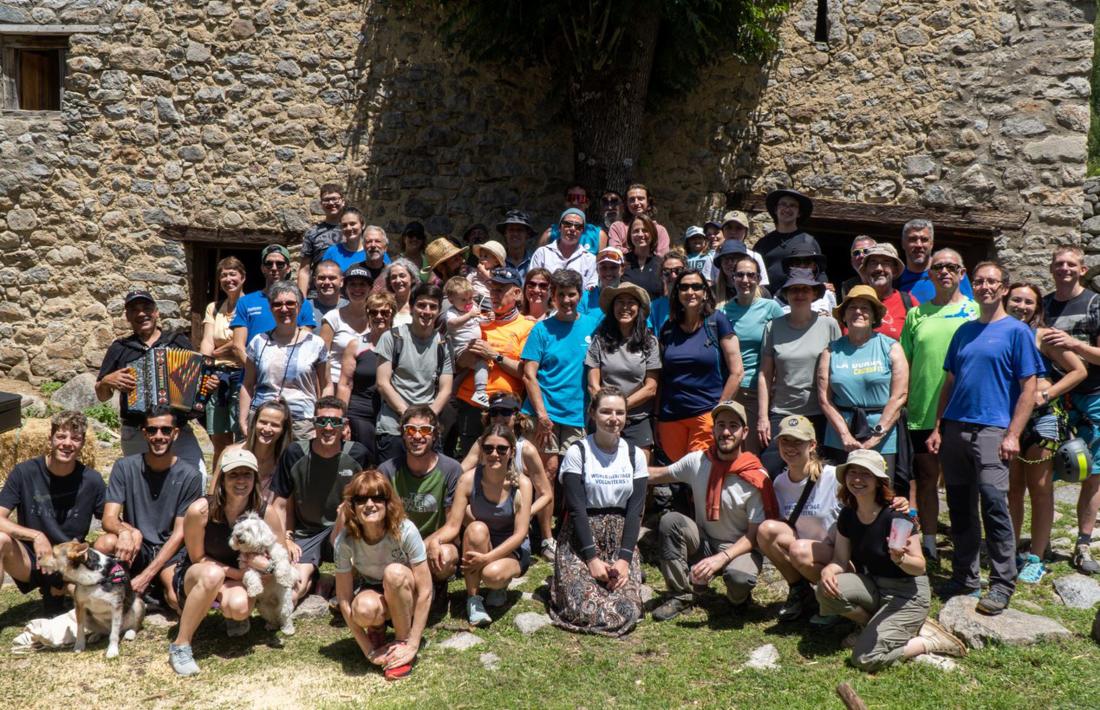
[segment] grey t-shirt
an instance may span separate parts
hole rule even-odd
[[[176,517],[183,517],[189,505],[202,495],[202,476],[192,463],[179,459],[166,471],[154,471],[147,466],[143,454],[134,454],[120,459],[115,463],[109,478],[106,497],[106,503],[117,503],[122,505],[122,521],[138,529],[145,542],[157,546],[163,545],[172,533]]]
[[[414,337],[408,326],[400,326],[384,333],[375,348],[379,360],[393,361],[394,337],[395,330],[404,342],[399,362],[393,364],[391,380],[392,386],[407,404],[430,404],[436,396],[438,384],[436,374],[453,374],[453,364],[450,349],[445,346],[441,349],[439,345],[443,340],[435,331],[429,339],[421,339]],[[384,399],[376,425],[376,433],[394,435],[399,433],[398,416]],[[443,358],[442,369],[438,366],[441,350]]]
[[[366,583],[374,585],[381,584],[385,568],[390,564],[396,563],[410,567],[426,561],[426,551],[421,534],[413,522],[407,518],[402,521],[399,539],[387,533],[378,543],[372,545],[363,540],[350,537],[346,528],[338,535],[334,544],[335,573],[358,572]]]
[[[821,414],[815,383],[816,366],[820,355],[832,341],[841,337],[842,333],[835,319],[829,316],[816,314],[808,327],[801,329],[791,327],[789,314],[766,323],[761,352],[763,356],[772,356],[775,366],[775,374],[770,403],[771,413],[783,415],[814,415]]]
[[[735,542],[747,533],[749,525],[762,523],[766,517],[761,492],[736,474],[727,475],[722,485],[719,519],[715,521],[707,519],[706,500],[711,465],[705,451],[693,451],[668,467],[667,473],[673,480],[690,485],[693,493],[695,521],[710,539],[717,542]]]
[[[584,363],[587,368],[601,368],[601,384],[619,387],[625,394],[629,395],[639,388],[644,381],[647,371],[661,369],[659,345],[652,333],[647,333],[647,344],[637,352],[630,352],[624,344],[612,350],[605,347],[602,339],[598,333],[593,335]],[[634,417],[643,416],[652,411],[652,401],[632,409],[627,415]]]

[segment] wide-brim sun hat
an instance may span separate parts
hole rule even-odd
[[[896,280],[905,269],[905,264],[900,258],[896,249],[892,244],[883,242],[876,244],[868,249],[863,258],[860,269],[861,274],[867,266],[868,262],[872,257],[889,258],[892,262],[894,274]]]
[[[494,240],[490,240],[478,245],[474,245],[472,249],[475,255],[479,257],[486,253],[496,258],[498,262],[498,266],[504,266],[506,263],[506,251],[504,245]]]
[[[844,322],[843,315],[852,301],[858,299],[863,299],[871,303],[875,315],[874,319],[876,323],[881,323],[887,311],[886,307],[879,299],[877,293],[873,287],[864,284],[860,284],[850,289],[845,296],[841,303],[833,309],[833,316],[840,323]]]
[[[519,210],[511,210],[506,213],[504,220],[496,224],[496,229],[501,235],[505,234],[507,226],[513,224],[519,225],[525,227],[531,236],[535,235],[535,230],[531,224],[530,219],[526,212]]]
[[[810,269],[795,268],[790,270],[787,280],[784,282],[781,292],[785,292],[790,287],[803,285],[815,288],[815,300],[823,297],[826,290],[825,285],[815,277]]]
[[[815,265],[819,273],[825,271],[827,267],[827,261],[825,256],[818,251],[808,247],[800,247],[793,250],[782,258],[781,263],[783,270],[787,271],[792,268],[791,264],[795,261],[800,260],[811,260]]]
[[[650,310],[650,297],[646,290],[633,283],[623,283],[616,287],[608,287],[601,289],[599,303],[601,309],[607,317],[613,317],[611,309],[615,299],[620,295],[630,295],[638,301],[640,308],[639,318],[646,318]]]
[[[748,248],[743,242],[730,239],[723,241],[713,259],[715,265],[720,268],[720,264],[723,258],[734,257],[749,256],[749,252]]]
[[[886,462],[880,453],[871,449],[857,449],[849,452],[846,462],[836,466],[835,471],[836,478],[843,485],[847,471],[852,466],[858,466],[866,470],[877,478],[889,481],[890,477],[886,470]]]
[[[782,197],[791,197],[797,200],[799,204],[799,216],[797,222],[800,224],[810,217],[813,211],[813,200],[806,195],[793,189],[782,188],[774,190],[767,195],[765,199],[766,208],[773,221],[778,222],[776,214],[776,210],[778,202]]]
[[[468,247],[459,247],[446,237],[439,237],[428,244],[425,249],[425,258],[428,264],[427,271],[433,271],[440,264],[457,255],[465,256],[468,251]]]

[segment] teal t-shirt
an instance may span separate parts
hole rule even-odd
[[[729,320],[738,339],[744,370],[744,375],[739,387],[756,389],[757,384],[758,370],[765,325],[772,320],[784,314],[782,306],[774,300],[766,298],[758,298],[747,306],[743,306],[734,299],[729,300],[723,307],[724,312]]]
[[[830,343],[829,386],[831,403],[838,408],[850,426],[854,413],[847,408],[855,407],[880,410],[884,408],[889,400],[892,375],[890,350],[896,340],[876,332],[866,343],[857,347],[845,336]],[[875,449],[883,454],[895,454],[898,440],[895,426]],[[825,445],[837,449],[843,448],[840,436],[830,423],[826,428]],[[874,427],[882,417],[882,411],[873,412],[867,411],[868,426]]]
[[[599,320],[594,314],[579,315],[575,321],[565,322],[554,317],[538,322],[530,332],[521,355],[522,360],[539,363],[537,377],[544,405],[551,420],[556,424],[583,428],[585,424],[584,408],[585,402],[584,373],[584,360]],[[530,399],[526,399],[522,412],[532,416],[534,412]]]

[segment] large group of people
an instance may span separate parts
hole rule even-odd
[[[131,333],[110,344],[95,384],[99,399],[120,398],[123,454],[105,481],[76,458],[88,430],[84,416],[69,411],[53,418],[48,454],[15,466],[0,493],[0,561],[23,592],[40,589],[49,610],[64,608],[63,584],[36,564],[54,543],[87,537],[92,516],[103,519],[95,547],[127,564],[136,591],[180,615],[168,661],[183,676],[200,672],[191,649],[200,620],[217,607],[230,635],[247,634],[254,603],[241,586],[244,570],[272,573],[275,560],[229,547],[229,531],[247,513],[263,515],[298,572],[294,596],[328,592],[367,660],[395,679],[411,672],[433,606],[446,601],[448,580],[464,579],[468,623],[483,627],[537,555],[554,566],[546,602],[554,624],[571,631],[622,637],[644,619],[640,538],[651,528],[653,558],[668,589],[651,616],[665,622],[696,606],[726,605],[728,613],[744,613],[766,558],[789,584],[778,619],[824,626],[852,621],[852,663],[870,671],[925,653],[963,654],[963,644],[929,617],[929,566],[940,560],[938,486],[944,481],[950,523],[951,571],[940,596],[974,595],[978,612],[996,616],[1009,605],[1016,583],[1039,584],[1049,565],[1054,451],[1075,433],[1093,448],[1080,495],[1073,566],[1086,575],[1100,571],[1089,550],[1100,497],[1100,295],[1083,288],[1084,254],[1072,245],[1052,254],[1053,293],[1016,281],[995,261],[966,265],[956,250],[935,247],[933,222],[913,219],[900,230],[900,249],[862,234],[851,241],[852,279],[833,285],[818,241],[804,228],[814,202],[795,190],[775,190],[765,202],[775,228],[747,247],[751,219],[736,210],[686,230],[682,245],[672,241],[644,184],[602,193],[595,222],[584,187],[570,185],[560,217],[540,233],[522,210],[509,211],[494,230],[475,224],[458,239],[427,237],[423,224],[409,223],[396,246],[331,184],[319,190],[324,219],[305,234],[294,279],[291,253],[276,243],[259,252],[264,284],[246,284],[246,265],[232,256],[217,264],[218,298],[206,308],[199,350],[215,363],[203,422],[215,448],[210,476],[188,416],[158,406],[139,414],[126,407],[135,380],[128,366],[153,347],[193,348],[186,335],[163,332],[154,294],[135,289],[123,301]],[[991,571],[983,594],[979,558],[983,531]],[[1029,547],[1019,548],[1027,500],[1032,508]],[[706,592],[713,578],[722,579],[725,603]],[[334,565],[334,584],[319,574],[326,563]]]

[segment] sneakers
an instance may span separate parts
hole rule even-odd
[[[1093,575],[1100,572],[1100,564],[1093,560],[1090,551],[1090,547],[1088,543],[1079,543],[1075,546],[1072,558],[1072,565],[1081,573],[1087,575]]]
[[[226,618],[225,623],[226,633],[228,637],[239,637],[247,635],[250,631],[250,619],[239,620],[233,620]]]
[[[693,602],[677,597],[672,597],[656,608],[652,613],[653,619],[657,621],[665,621],[670,620],[678,616],[685,611],[691,608]]]
[[[1020,570],[1018,576],[1018,581],[1030,584],[1038,584],[1042,579],[1046,572],[1046,568],[1038,556],[1032,554],[1025,556],[1023,564],[1017,566]]]
[[[961,657],[967,655],[967,649],[964,643],[932,618],[927,618],[920,629],[919,636],[924,642],[926,653],[932,653],[942,655]]]
[[[540,550],[540,556],[546,561],[552,563],[555,561],[556,555],[556,541],[551,538],[542,539]]]
[[[467,615],[470,625],[477,627],[481,627],[489,625],[492,620],[486,610],[483,598],[479,595],[472,595],[467,598]]]
[[[487,409],[489,406],[489,400],[485,391],[475,391],[471,398],[470,397],[472,403],[482,408]]]
[[[938,550],[935,545],[930,545],[922,542],[921,549],[927,563],[938,563],[940,560]]]
[[[797,620],[803,615],[806,610],[808,598],[812,593],[812,587],[804,580],[790,585],[787,599],[778,612],[778,619],[784,622]]]
[[[844,617],[835,614],[825,615],[818,613],[812,616],[809,620],[810,625],[819,628],[827,628],[835,626],[845,621]]]
[[[503,589],[496,589],[494,590],[490,590],[484,597],[486,606],[492,608],[501,607],[507,603],[507,590]]]
[[[178,675],[185,676],[189,676],[197,674],[200,670],[193,657],[192,648],[189,644],[180,646],[173,644],[169,644],[169,662],[171,667]]]
[[[1008,606],[1011,598],[1010,594],[1000,589],[990,589],[979,601],[976,607],[976,611],[985,615],[994,616],[1001,614]]]
[[[980,595],[980,588],[973,588],[965,586],[952,578],[951,580],[942,585],[937,594],[942,600],[946,601],[953,597],[963,595],[978,598]]]

